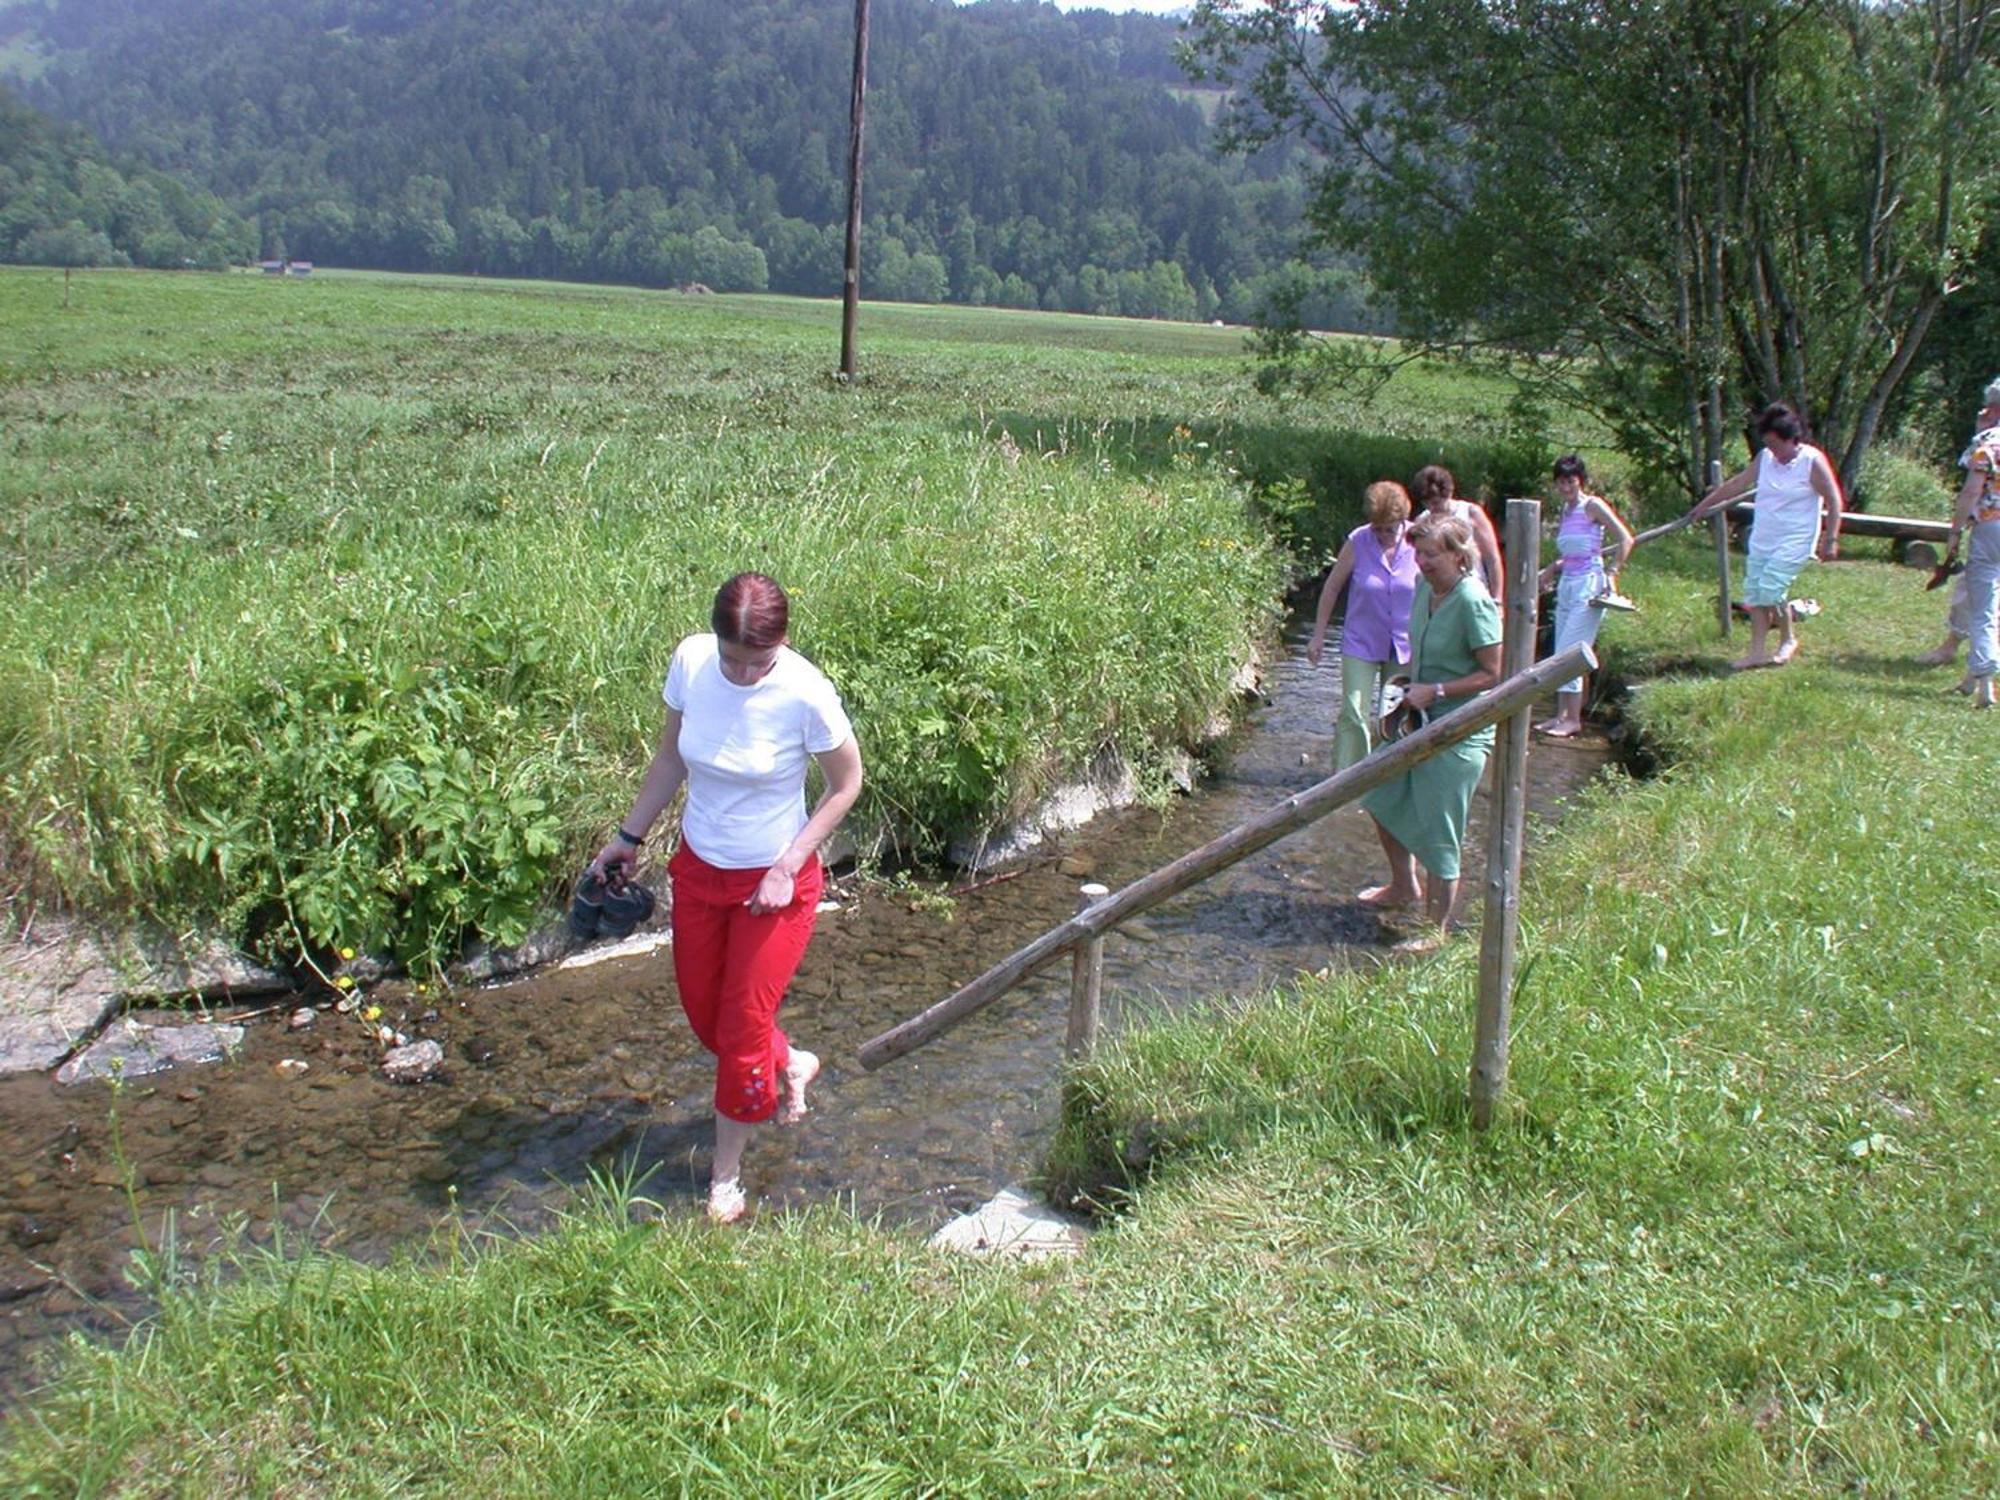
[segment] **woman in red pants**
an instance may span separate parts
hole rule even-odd
[[[864,776],[859,750],[837,692],[819,670],[787,645],[788,599],[773,578],[745,572],[720,588],[712,612],[713,633],[690,636],[677,646],[662,694],[667,708],[664,732],[629,813],[594,861],[596,871],[629,873],[649,829],[685,783],[679,848],[669,864],[674,967],[684,1009],[698,1040],[717,1058],[715,1152],[708,1212],[715,1221],[734,1222],[747,1209],[739,1165],[753,1126],[768,1120],[795,1122],[806,1110],[805,1091],[821,1066],[815,1054],[791,1046],[777,1023],[777,1010],[810,939],[824,879],[816,851],[856,801]],[[806,767],[815,759],[822,769],[826,789],[809,816],[805,801]]]

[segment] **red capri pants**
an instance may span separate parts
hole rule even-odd
[[[699,1042],[718,1059],[714,1104],[718,1114],[743,1123],[770,1120],[777,1107],[790,1054],[788,1040],[777,1024],[777,1011],[811,938],[824,881],[823,869],[816,855],[797,873],[792,904],[780,911],[758,915],[745,906],[766,873],[765,869],[724,869],[707,863],[683,844],[669,864],[673,961],[683,1009]]]

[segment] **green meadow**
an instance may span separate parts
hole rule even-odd
[[[472,938],[517,941],[617,814],[658,730],[658,687],[675,640],[702,623],[716,584],[744,567],[773,572],[795,595],[795,641],[838,682],[863,730],[870,781],[855,827],[865,848],[924,858],[951,837],[1018,812],[1108,748],[1148,776],[1229,706],[1231,678],[1272,624],[1292,548],[1313,553],[1350,522],[1361,483],[1447,454],[1473,479],[1522,454],[1499,383],[1413,366],[1383,395],[1332,411],[1283,410],[1250,391],[1240,330],[930,307],[866,309],[858,384],[836,383],[837,309],[822,303],[436,278],[0,273],[0,564],[13,585],[0,604],[0,872],[16,894],[177,933],[218,933],[278,958],[358,951],[434,968]]]
[[[831,1208],[724,1232],[686,1218],[634,1223],[645,1186],[608,1181],[562,1230],[528,1243],[476,1242],[448,1223],[430,1246],[390,1269],[255,1248],[193,1283],[163,1255],[140,1265],[163,1294],[158,1316],[121,1350],[76,1345],[64,1373],[7,1431],[0,1482],[17,1494],[565,1495],[751,1491],[784,1494],[1991,1494],[2000,1484],[1999,1036],[1981,945],[2000,918],[1999,837],[1976,799],[2000,766],[1993,723],[1907,659],[1931,640],[1940,606],[1913,571],[1866,558],[1807,575],[1824,608],[1788,669],[1732,678],[1708,608],[1705,548],[1661,543],[1625,575],[1644,612],[1606,630],[1611,667],[1631,685],[1627,716],[1666,763],[1653,779],[1609,782],[1532,838],[1507,1112],[1487,1136],[1470,1131],[1463,1099],[1476,961],[1469,941],[1425,962],[1318,980],[1128,1034],[1072,1078],[1046,1186],[1099,1207],[1102,1227],[1079,1263],[1024,1269],[941,1260]]]
[[[2000,1035],[1981,943],[2000,920],[2000,833],[1980,811],[2000,764],[2000,726],[1909,660],[1935,639],[1943,602],[1872,546],[1803,580],[1824,605],[1791,668],[1731,677],[1711,613],[1709,551],[1684,536],[1642,551],[1623,579],[1643,611],[1608,622],[1603,647],[1657,776],[1611,779],[1530,838],[1508,1108],[1492,1133],[1473,1133],[1463,1104],[1476,955],[1466,941],[1429,960],[1322,978],[1125,1034],[1071,1078],[1043,1186],[1101,1223],[1080,1262],[1027,1269],[943,1261],[830,1207],[729,1232],[639,1212],[646,1185],[605,1180],[562,1229],[527,1243],[476,1239],[455,1223],[388,1269],[282,1246],[188,1270],[163,1249],[135,1264],[160,1310],[122,1349],[83,1344],[0,1438],[0,1489],[23,1495],[844,1493],[1988,1494],[2000,1487]],[[518,899],[543,900],[647,752],[666,653],[733,567],[766,565],[798,586],[800,644],[842,677],[878,778],[869,816],[912,844],[1014,804],[1104,742],[1141,760],[1191,733],[1269,622],[1290,541],[1308,560],[1351,515],[1350,469],[1424,450],[1499,485],[1519,450],[1502,390],[1421,367],[1369,407],[1271,408],[1249,392],[1238,333],[1109,324],[961,310],[868,309],[860,387],[829,382],[836,331],[823,305],[389,279],[79,277],[65,315],[59,275],[4,275],[8,598],[0,604],[0,747],[14,882],[113,910],[226,909],[243,882],[321,942],[304,913],[367,910],[441,936],[458,924],[379,875],[445,857],[383,808],[466,800],[453,840],[542,837],[553,850]]]

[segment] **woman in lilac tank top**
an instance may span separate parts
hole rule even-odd
[[[1635,541],[1631,530],[1608,501],[1583,490],[1589,479],[1584,461],[1573,453],[1557,460],[1553,468],[1553,489],[1564,505],[1556,537],[1557,559],[1540,572],[1540,587],[1557,587],[1554,652],[1559,653],[1578,643],[1594,644],[1605,608],[1596,600],[1615,591],[1616,579]],[[1572,737],[1581,731],[1587,678],[1583,674],[1559,686],[1555,716],[1535,726],[1539,732],[1558,738]],[[1608,546],[1617,554],[1607,570],[1603,559]]]
[[[1349,534],[1321,591],[1307,657],[1315,667],[1320,663],[1333,607],[1344,589],[1348,597],[1341,633],[1341,706],[1335,738],[1336,768],[1343,769],[1365,756],[1371,748],[1369,727],[1381,682],[1399,669],[1409,656],[1408,628],[1418,573],[1414,550],[1405,538],[1411,503],[1401,484],[1381,480],[1365,490],[1364,505],[1368,523]]]

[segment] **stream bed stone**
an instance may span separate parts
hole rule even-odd
[[[63,1084],[117,1078],[123,1080],[135,1079],[178,1066],[220,1061],[241,1046],[246,1030],[241,1025],[195,1022],[180,1024],[149,1024],[128,1016],[112,1023],[96,1042],[56,1070],[56,1082]]]

